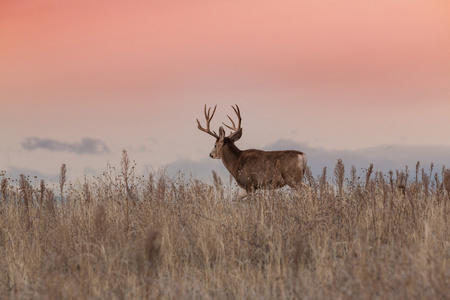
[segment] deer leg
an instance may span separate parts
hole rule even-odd
[[[245,196],[244,194],[242,198],[241,196],[241,200],[245,198],[250,199],[254,199],[255,194],[256,190],[257,189],[253,186],[249,186],[245,188]]]

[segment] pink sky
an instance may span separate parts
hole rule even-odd
[[[78,175],[87,167],[97,170],[105,167],[107,161],[119,161],[121,149],[126,148],[139,164],[157,167],[180,158],[197,160],[208,154],[213,140],[197,131],[195,119],[202,117],[203,104],[220,104],[214,127],[232,111],[229,106],[236,103],[241,106],[245,131],[240,147],[262,147],[282,138],[326,149],[354,149],[387,144],[424,145],[450,145],[450,4],[446,1],[285,1],[282,6],[279,1],[173,1],[160,3],[156,1],[55,1],[3,1],[0,6],[0,115],[3,125],[0,134],[0,169],[14,166],[50,173],[63,162],[79,166]],[[22,143],[28,137],[46,138],[66,143],[78,143],[85,137],[102,140],[111,150],[107,155],[87,155],[41,150],[23,150]]]

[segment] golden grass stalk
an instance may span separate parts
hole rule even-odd
[[[433,172],[408,181],[408,171],[390,172],[388,180],[372,166],[372,175],[359,177],[354,167],[349,184],[342,183],[344,165],[338,162],[333,178],[327,177],[326,168],[318,177],[306,176],[309,187],[296,192],[287,189],[270,192],[262,191],[241,202],[236,186],[223,183],[213,176],[210,182],[182,176],[172,177],[163,172],[135,177],[132,165],[123,167],[120,176],[115,175],[112,168],[101,176],[74,182],[62,201],[51,187],[31,186],[25,176],[18,183],[8,180],[1,184],[2,200],[0,208],[0,295],[7,299],[283,299],[447,299],[450,282],[450,224],[448,207],[450,186],[450,170],[444,169],[433,185],[423,181],[437,176]],[[37,204],[44,196],[44,210]],[[404,193],[396,187],[401,182],[404,186]],[[24,226],[28,217],[33,226]],[[86,197],[89,190],[89,201],[79,201]],[[341,202],[340,188],[346,200]],[[27,196],[28,206],[23,203]]]

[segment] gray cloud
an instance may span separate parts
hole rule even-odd
[[[5,177],[17,180],[20,178],[20,174],[24,174],[25,176],[29,176],[34,180],[35,175],[39,181],[40,180],[43,179],[47,181],[51,180],[55,182],[59,182],[59,174],[55,173],[56,174],[45,174],[33,169],[17,167],[18,166],[10,166],[7,171]]]
[[[205,179],[212,178],[212,171],[214,170],[217,174],[223,178],[228,178],[229,174],[227,170],[224,166],[221,160],[212,159],[208,157],[198,161],[194,161],[186,158],[179,159],[174,162],[167,165],[166,169],[169,175],[176,175],[180,171],[187,175],[192,175],[199,179]]]
[[[338,159],[342,159],[346,169],[346,173],[349,173],[352,165],[354,165],[359,173],[362,173],[362,169],[367,169],[372,162],[374,165],[374,170],[386,173],[390,171],[405,169],[406,165],[411,170],[415,170],[415,166],[418,160],[420,163],[420,167],[429,172],[431,163],[434,163],[434,171],[440,172],[443,165],[450,166],[450,147],[446,146],[414,146],[392,145],[386,145],[355,150],[327,150],[320,148],[314,148],[287,140],[280,140],[264,148],[267,150],[275,150],[296,149],[306,153],[308,157],[308,163],[314,175],[320,174],[323,168],[327,166],[328,174],[331,175]]]
[[[320,148],[315,148],[288,140],[280,140],[263,148],[266,150],[286,150],[290,149],[299,150],[306,153],[308,157],[308,164],[311,169],[314,176],[320,175],[324,167],[327,167],[327,173],[331,177],[338,158],[343,160],[346,170],[346,174],[348,177],[353,164],[356,168],[358,176],[363,176],[363,170],[368,168],[371,162],[374,164],[374,171],[380,171],[386,174],[388,171],[404,170],[406,165],[414,173],[416,161],[420,161],[420,167],[425,169],[428,174],[432,161],[434,164],[434,172],[440,173],[443,164],[450,168],[450,147],[444,146],[412,146],[388,145],[368,148],[357,150],[327,150]],[[226,180],[230,175],[223,165],[220,160],[213,160],[208,157],[198,161],[194,161],[184,158],[167,165],[167,169],[171,175],[180,170],[186,174],[194,174],[197,178],[204,179],[211,178],[212,169]]]
[[[22,142],[22,147],[27,150],[32,151],[38,149],[42,149],[50,151],[69,152],[80,154],[98,154],[107,153],[111,151],[109,149],[103,141],[97,139],[83,138],[80,143],[66,143],[51,139],[42,139],[35,137],[31,137]]]

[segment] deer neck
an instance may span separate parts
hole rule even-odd
[[[227,144],[227,146],[223,149],[222,156],[222,161],[224,165],[231,174],[236,178],[238,170],[238,162],[242,151],[235,146],[234,143],[231,142]]]

